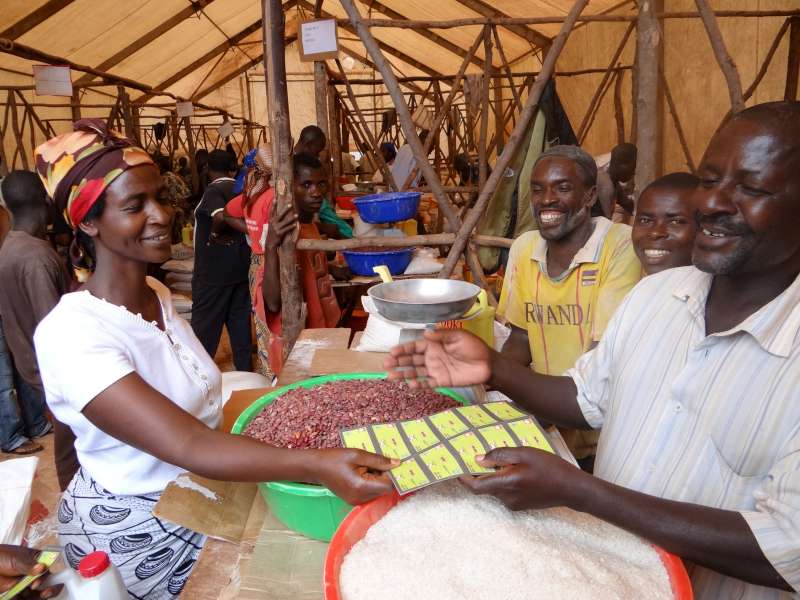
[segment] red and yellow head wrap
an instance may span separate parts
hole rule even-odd
[[[146,164],[154,164],[152,158],[141,148],[134,146],[133,142],[107,127],[104,121],[97,119],[83,119],[74,123],[74,131],[51,139],[35,149],[36,169],[49,195],[70,226],[75,230],[108,186],[127,169]]]

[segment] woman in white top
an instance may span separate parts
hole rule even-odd
[[[121,572],[132,597],[150,600],[178,596],[204,542],[204,536],[155,518],[151,512],[166,484],[186,470],[212,479],[242,481],[297,480],[323,483],[350,503],[362,502],[391,490],[387,477],[378,473],[392,467],[391,460],[354,450],[291,450],[272,447],[246,437],[227,434],[217,430],[221,417],[220,373],[187,324],[173,310],[168,289],[145,275],[149,263],[162,263],[170,257],[170,229],[173,216],[159,172],[145,152],[107,129],[104,122],[86,119],[75,124],[76,131],[51,140],[36,149],[37,170],[56,205],[77,232],[76,261],[95,270],[80,291],[66,295],[35,331],[35,344],[48,404],[54,415],[76,433],[75,447],[81,466],[63,496],[58,512],[60,541],[72,566],[92,550],[105,550]]]

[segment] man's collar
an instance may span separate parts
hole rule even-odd
[[[714,335],[720,337],[733,335],[739,332],[745,332],[752,336],[764,350],[776,356],[785,357],[789,356],[800,332],[800,275],[792,284],[777,297],[748,317],[738,325],[726,331]],[[712,275],[703,272],[693,267],[684,268],[689,276],[683,278],[673,291],[674,296],[685,303],[695,318],[705,327],[705,305],[713,279]]]
[[[595,217],[591,219],[593,226],[593,231],[589,238],[582,248],[578,250],[572,260],[568,271],[583,263],[595,263],[599,261],[600,256],[606,236],[612,225],[611,221],[604,217]],[[541,264],[546,266],[547,256],[547,240],[539,235],[532,249],[531,258]]]

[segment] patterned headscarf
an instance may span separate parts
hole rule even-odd
[[[73,123],[74,131],[52,138],[35,149],[36,169],[47,191],[55,206],[73,229],[77,228],[91,208],[109,185],[128,168],[148,164],[155,164],[150,156],[142,149],[134,146],[132,141],[107,128],[105,122],[99,119],[83,119]]]
[[[254,161],[254,166],[248,169],[245,182],[244,191],[244,207],[248,206],[261,194],[267,189],[273,173],[273,166],[271,149],[266,146],[259,146],[256,150]]]

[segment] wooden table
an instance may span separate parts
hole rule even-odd
[[[322,568],[327,544],[312,540],[288,530],[270,514],[261,497],[257,494],[246,526],[242,542],[238,544],[208,538],[198,560],[181,596],[190,600],[268,599],[273,600],[317,600],[322,598]],[[278,381],[279,387],[310,377],[313,354],[318,349],[348,349],[351,333],[351,329],[307,329],[302,332],[285,364]],[[239,391],[234,394],[224,408],[223,426],[229,429],[240,413],[255,400],[273,388]]]

